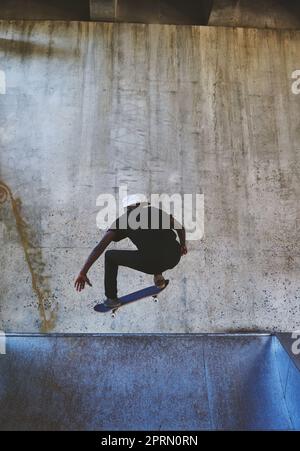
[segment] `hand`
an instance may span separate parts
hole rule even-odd
[[[181,254],[182,256],[187,254],[187,249],[186,245],[181,245]]]
[[[75,287],[78,292],[79,290],[79,292],[85,288],[85,287],[86,282],[89,286],[93,286],[92,285],[90,281],[86,275],[87,274],[80,273],[77,278],[74,284]]]

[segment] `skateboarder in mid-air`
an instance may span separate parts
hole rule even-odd
[[[92,286],[87,276],[87,272],[93,264],[103,253],[107,247],[112,241],[117,242],[125,238],[129,238],[137,248],[137,250],[109,250],[105,252],[105,292],[106,298],[104,303],[107,307],[116,308],[120,306],[117,294],[117,275],[119,266],[123,266],[154,275],[154,282],[157,287],[164,288],[165,280],[162,274],[166,270],[174,268],[179,262],[182,255],[187,253],[184,227],[173,218],[162,210],[151,206],[147,203],[141,201],[137,195],[128,196],[122,203],[126,209],[125,213],[117,219],[107,231],[102,239],[91,253],[75,281],[75,287],[77,291],[83,290],[86,284]],[[178,233],[180,244],[177,240],[174,230]]]

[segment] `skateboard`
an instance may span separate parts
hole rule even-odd
[[[115,308],[108,307],[103,303],[98,304],[94,307],[94,311],[102,313],[112,312],[112,317],[115,317],[117,310],[127,305],[139,300],[152,296],[157,303],[157,298],[158,294],[164,290],[169,284],[169,280],[165,280],[165,285],[163,288],[159,288],[154,285],[126,295],[119,298],[121,305]]]

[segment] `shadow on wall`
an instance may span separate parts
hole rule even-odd
[[[0,7],[0,19],[19,20],[17,19],[32,20],[103,21],[110,22],[128,22],[193,25],[227,26],[263,28],[283,28],[300,29],[300,4],[294,0],[184,0],[126,0],[1,0]]]
[[[123,22],[157,23],[174,24],[184,24],[207,25],[213,1],[213,0],[176,0],[59,0],[2,0],[0,4],[0,19],[61,20],[67,20]]]
[[[28,20],[26,19],[35,20],[78,20],[87,21],[90,19],[89,8],[89,0],[1,0],[0,5],[0,19],[21,19]]]
[[[47,45],[48,44],[39,44],[35,42],[34,43],[27,40],[20,40],[4,38],[0,38],[0,45],[1,49],[4,54],[13,54],[19,56],[23,58],[29,56],[32,60],[32,55],[39,58],[46,58],[53,57],[57,58],[64,59],[71,56],[72,58],[79,57],[79,53],[74,51],[72,53],[69,48],[60,48]]]
[[[293,0],[214,0],[213,6],[209,20],[208,25],[213,26],[251,27],[256,28],[281,28],[300,29],[300,3]]]
[[[118,0],[115,10],[115,20],[121,22],[135,22],[150,23],[198,25],[207,25],[213,1],[214,0],[187,0],[183,2],[179,0]],[[91,0],[91,17],[93,20],[93,4],[99,4],[103,3],[103,0]]]

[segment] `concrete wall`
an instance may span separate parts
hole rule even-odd
[[[92,20],[127,22],[156,23],[177,24],[188,24],[207,25],[213,1],[214,0],[186,0],[183,2],[180,0],[96,0],[90,0],[90,12]]]
[[[89,20],[90,16],[89,4],[89,0],[1,0],[0,5],[0,19],[24,19],[37,20],[41,19],[46,20]]]
[[[114,22],[133,22],[148,23],[205,25],[220,26],[231,26],[265,28],[277,28],[300,29],[300,4],[294,0],[186,0],[182,3],[182,0],[0,0],[0,19],[59,20],[86,20]]]
[[[213,6],[209,20],[209,25],[216,26],[232,26],[247,27],[285,29],[300,29],[300,5],[298,1],[292,0],[213,0]]]
[[[299,113],[300,97],[291,92],[291,73],[299,67],[300,33],[262,30],[180,26],[50,22],[4,22],[0,23],[0,68],[6,76],[6,94],[1,95],[0,213],[1,253],[0,327],[6,331],[149,332],[202,332],[247,329],[291,330],[299,327],[300,300],[299,255],[300,196],[299,177]],[[83,262],[103,234],[96,227],[96,197],[103,192],[113,193],[123,183],[128,183],[131,192],[205,193],[205,235],[204,240],[189,242],[189,252],[178,268],[166,274],[172,279],[159,304],[146,300],[122,310],[116,319],[95,313],[91,307],[103,296],[103,259],[89,273],[94,286],[79,295],[73,289],[74,279]],[[152,278],[121,268],[120,275],[120,293],[150,284]]]

